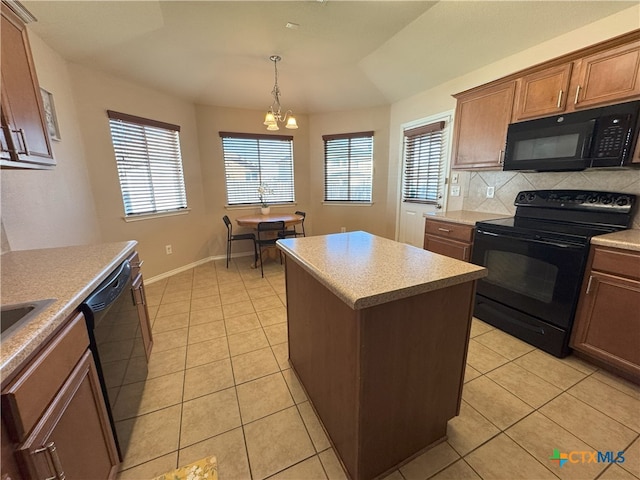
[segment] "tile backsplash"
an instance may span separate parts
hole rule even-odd
[[[518,192],[525,190],[554,189],[580,189],[600,191],[621,192],[636,194],[640,202],[640,169],[593,169],[580,172],[520,172],[486,171],[476,172],[460,171],[461,198],[449,197],[449,210],[465,210],[507,214],[513,215],[515,211],[514,200]],[[631,228],[640,229],[640,210],[637,206]],[[495,187],[495,192],[494,198],[487,198],[487,187]]]

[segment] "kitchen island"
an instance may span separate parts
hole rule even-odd
[[[277,244],[285,254],[286,287],[289,345],[289,359],[346,470],[353,479],[370,479],[383,474],[445,439],[447,422],[459,412],[476,280],[486,275],[484,268],[362,232],[337,234],[281,240]]]

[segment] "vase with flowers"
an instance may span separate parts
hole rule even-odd
[[[267,195],[273,194],[273,189],[267,188],[269,187],[265,185],[261,185],[258,187],[258,191],[261,207],[261,211],[262,215],[266,215],[270,213],[270,207],[267,201]]]

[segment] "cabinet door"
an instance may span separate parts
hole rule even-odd
[[[575,108],[581,108],[620,101],[624,101],[640,94],[640,40],[630,44],[585,57],[581,61],[574,98]]]
[[[517,121],[541,116],[557,114],[563,112],[566,107],[570,79],[573,63],[568,63],[524,76],[518,82],[516,101],[513,120]]]
[[[140,326],[141,335],[143,340],[146,357],[149,360],[153,343],[151,328],[145,294],[142,274],[139,273],[134,279],[132,285],[133,295],[137,310]]]
[[[1,47],[2,117],[4,133],[8,144],[14,147],[11,161],[18,162],[16,166],[32,166],[32,168],[41,168],[55,165],[45,119],[45,113],[25,27],[21,20],[2,2]],[[6,166],[12,162],[2,162]]]
[[[457,103],[455,117],[453,155],[452,169],[500,169],[502,164],[506,139],[507,128],[512,116],[515,88],[515,80],[507,83],[474,90],[457,96]]]
[[[99,479],[114,478],[119,460],[113,436],[91,352],[88,349],[25,442],[17,448],[26,470],[25,476],[36,478]]]
[[[640,281],[592,271],[590,271],[585,292],[581,298],[574,328],[575,332],[572,343],[573,348],[603,361],[629,374],[636,382],[640,381],[640,317]]]

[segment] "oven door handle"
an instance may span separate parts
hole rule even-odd
[[[563,242],[525,237],[516,236],[508,234],[489,232],[481,230],[477,230],[475,234],[489,235],[487,236],[498,237],[506,239],[518,240],[524,242],[540,244],[544,245],[548,245],[567,249],[571,248],[576,249],[581,249],[585,247],[585,245],[581,243],[567,241]]]

